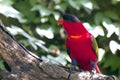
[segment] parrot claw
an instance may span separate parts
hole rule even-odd
[[[68,76],[67,80],[71,80],[70,79],[71,74],[75,73],[75,71],[70,71]]]
[[[94,68],[91,72],[93,73],[91,74],[95,74],[96,72],[96,70]]]
[[[72,74],[69,73],[67,80],[70,80],[70,75]]]
[[[96,72],[96,70],[94,69],[91,71],[90,80],[93,80],[93,76]]]
[[[70,79],[71,74],[75,73],[74,69],[75,71],[75,66],[72,65],[69,70],[69,74],[67,80],[71,80]]]

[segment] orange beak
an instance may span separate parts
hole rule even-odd
[[[62,18],[57,21],[58,25],[62,25],[63,23],[63,19]]]

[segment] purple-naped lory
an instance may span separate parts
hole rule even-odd
[[[95,39],[86,29],[80,20],[75,16],[71,14],[64,14],[61,19],[58,20],[58,24],[62,25],[65,30],[66,34],[67,34],[66,45],[67,51],[70,57],[72,62],[71,63],[72,65],[80,67],[79,68],[79,69],[91,71],[94,70],[98,73],[100,73],[100,71],[97,64],[98,54],[98,46]]]

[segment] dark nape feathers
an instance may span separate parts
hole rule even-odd
[[[70,14],[64,14],[63,17],[64,20],[72,22],[76,22],[77,23],[81,21],[74,15]]]

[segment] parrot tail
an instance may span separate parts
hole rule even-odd
[[[97,64],[96,69],[97,73],[101,73],[100,69],[99,68]]]

